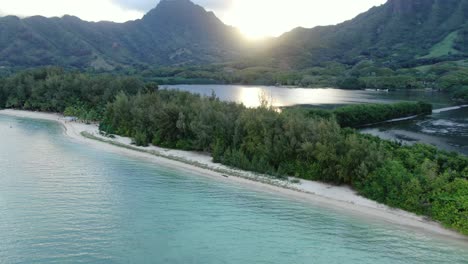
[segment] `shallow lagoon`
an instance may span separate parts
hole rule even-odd
[[[0,116],[0,263],[261,263],[465,263],[468,258],[468,244],[410,230],[398,226],[304,203],[226,183],[172,168],[162,167],[146,161],[103,151],[74,141],[64,136],[61,127],[55,123]]]

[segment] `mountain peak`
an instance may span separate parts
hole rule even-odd
[[[145,17],[157,15],[161,15],[161,13],[166,12],[184,12],[196,10],[201,10],[199,9],[205,10],[200,6],[196,5],[196,4],[189,0],[161,0],[157,6],[146,14]]]
[[[143,21],[147,22],[151,24],[163,25],[168,23],[183,24],[189,25],[194,23],[196,24],[203,21],[206,22],[208,21],[212,23],[222,24],[222,22],[211,12],[206,11],[204,8],[196,4],[189,0],[161,0],[155,8],[151,10],[143,17]]]
[[[169,3],[167,2],[172,3],[170,2],[175,3],[188,3],[195,4],[190,0],[161,0],[160,3]]]
[[[185,6],[189,6],[194,7],[192,6],[197,6],[195,3],[190,0],[161,0],[158,5],[157,7],[168,6],[176,7]]]

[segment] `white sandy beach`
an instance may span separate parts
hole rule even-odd
[[[91,125],[75,122],[66,122],[63,115],[15,110],[0,110],[0,115],[56,121],[62,124],[66,135],[81,143],[88,144],[109,151],[146,159],[164,166],[168,166],[224,181],[244,185],[257,190],[269,192],[295,199],[314,203],[315,205],[343,210],[372,219],[391,223],[399,225],[403,228],[422,231],[459,240],[468,241],[467,237],[443,227],[437,223],[411,213],[389,207],[359,196],[350,187],[340,187],[317,182],[301,180],[297,183],[274,179],[265,175],[259,175],[249,172],[230,168],[223,165],[214,163],[208,154],[193,152],[165,149],[157,147],[138,147],[131,145],[131,139],[122,137],[110,138],[99,135],[98,125]],[[83,136],[81,132],[85,132],[109,143],[91,139]],[[115,144],[128,146],[133,149],[115,146]]]

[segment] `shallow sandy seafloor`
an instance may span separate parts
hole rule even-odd
[[[454,231],[447,229],[435,222],[405,211],[391,208],[360,196],[349,187],[337,186],[316,182],[303,180],[289,181],[275,179],[266,175],[261,175],[228,167],[223,165],[214,163],[208,154],[195,152],[164,149],[155,146],[145,147],[137,147],[131,144],[131,139],[122,137],[108,138],[99,134],[98,126],[94,124],[85,124],[77,122],[67,122],[64,117],[58,114],[13,110],[0,110],[0,115],[55,121],[63,125],[65,134],[77,142],[124,155],[145,159],[163,166],[175,168],[199,175],[222,181],[240,184],[256,190],[273,193],[293,199],[309,202],[317,206],[339,209],[363,217],[369,218],[373,220],[387,222],[398,225],[403,229],[415,230],[457,240],[468,243],[468,238]],[[94,138],[82,136],[84,132]]]

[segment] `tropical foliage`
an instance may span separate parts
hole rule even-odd
[[[396,119],[405,118],[416,116],[432,114],[432,105],[424,102],[400,102],[402,103],[386,104],[358,104],[341,107],[331,110],[323,109],[311,106],[299,106],[287,107],[281,110],[289,112],[298,112],[309,118],[320,118],[329,120],[334,118],[341,127],[346,127],[357,128]]]
[[[375,104],[353,105],[340,108],[333,111],[338,123],[343,127],[357,127],[377,123],[395,119],[409,117],[417,115],[423,115],[432,114],[432,105],[424,102],[417,103],[407,103],[385,104]]]
[[[118,92],[123,91],[130,95],[150,89],[154,89],[154,85],[146,84],[137,78],[125,77],[119,77],[108,75],[101,75],[95,76],[74,72],[65,72],[63,69],[51,67],[22,72],[7,78],[0,78],[0,107],[51,112],[65,112],[66,114],[79,117],[84,120],[94,121],[99,119],[105,109],[107,103],[113,101]]]

